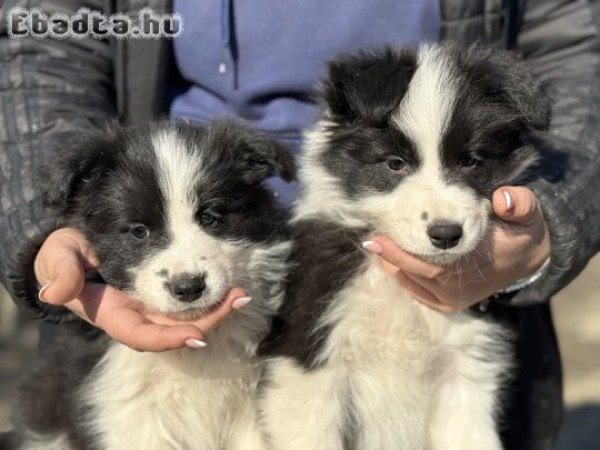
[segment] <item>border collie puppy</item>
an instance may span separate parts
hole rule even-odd
[[[15,429],[25,449],[243,449],[254,439],[254,415],[251,400],[259,372],[254,356],[258,343],[268,332],[272,315],[280,304],[290,244],[287,240],[284,213],[278,210],[271,195],[260,183],[274,172],[289,180],[293,177],[293,159],[281,144],[223,120],[203,128],[181,123],[152,125],[126,130],[116,128],[87,138],[57,164],[50,179],[49,201],[61,209],[64,224],[81,229],[95,249],[101,262],[100,273],[107,283],[127,292],[144,308],[177,319],[194,319],[220,306],[231,287],[243,287],[254,300],[227,318],[219,327],[207,335],[207,347],[200,350],[186,349],[161,353],[139,353],[104,336],[91,341],[75,335],[56,343],[54,350],[41,355],[19,384]]]
[[[375,232],[388,235],[409,252],[433,263],[453,264],[475,252],[493,226],[490,198],[497,187],[518,182],[537,157],[529,140],[532,131],[549,128],[550,102],[545,88],[532,77],[522,62],[505,52],[482,48],[459,49],[450,45],[426,45],[414,52],[392,48],[336,60],[330,64],[322,95],[326,109],[317,125],[308,133],[299,172],[302,191],[294,211],[292,265],[286,297],[269,336],[260,346],[265,365],[259,391],[259,416],[268,442],[275,449],[323,449],[488,450],[501,448],[496,422],[499,406],[499,390],[511,367],[511,344],[505,327],[465,311],[445,316],[411,299],[401,285],[381,268],[378,258],[361,249],[361,243]]]

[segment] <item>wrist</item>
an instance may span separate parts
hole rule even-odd
[[[544,273],[548,267],[550,263],[550,257],[548,257],[543,263],[541,267],[536,271],[532,274],[522,278],[509,285],[504,288],[499,290],[498,293],[501,294],[511,293],[522,289],[535,283]]]

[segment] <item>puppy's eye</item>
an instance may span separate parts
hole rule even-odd
[[[221,221],[222,217],[218,214],[214,212],[209,210],[205,210],[200,213],[198,217],[200,224],[205,227],[208,228],[214,227],[216,225]]]
[[[135,223],[130,226],[129,231],[130,234],[134,239],[139,240],[144,240],[149,237],[150,233],[149,229],[143,224],[139,223]]]
[[[462,164],[464,168],[471,169],[477,167],[483,163],[482,159],[475,155],[468,155],[464,160]]]
[[[392,171],[397,172],[404,170],[406,167],[406,163],[402,158],[396,157],[390,157],[387,162],[388,167],[392,170]]]

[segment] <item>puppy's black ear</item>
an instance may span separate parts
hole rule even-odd
[[[463,52],[463,58],[459,58],[467,67],[467,73],[475,83],[483,87],[488,98],[494,101],[508,104],[518,111],[532,129],[544,131],[549,129],[551,117],[551,99],[549,86],[536,78],[520,57],[513,52],[480,46],[473,46]]]
[[[415,54],[406,50],[394,49],[387,47],[381,50],[372,52],[363,52],[357,56],[343,57],[330,62],[327,75],[323,83],[322,96],[333,119],[339,122],[351,122],[357,119],[363,119],[376,125],[384,123],[393,110],[398,106],[407,89],[417,65]]]
[[[45,178],[43,182],[44,188],[44,200],[47,206],[59,209],[66,208],[84,185],[91,185],[99,179],[102,173],[112,165],[114,158],[114,152],[118,145],[118,140],[124,138],[121,130],[114,127],[104,132],[91,132],[77,137],[73,142],[71,147],[57,155],[53,163],[47,166],[43,172]]]
[[[284,181],[289,182],[295,179],[295,175],[294,160],[290,150],[286,146],[274,139],[258,135],[252,133],[247,136],[241,149],[240,156],[240,168],[244,180],[249,183],[259,182],[270,176],[275,174],[280,176]]]
[[[295,179],[295,170],[294,159],[290,150],[282,143],[276,140],[245,128],[228,120],[221,120],[213,124],[211,131],[213,142],[221,142],[226,148],[235,171],[237,171],[244,182],[251,184],[259,182],[272,175],[278,175],[285,181],[289,182]]]

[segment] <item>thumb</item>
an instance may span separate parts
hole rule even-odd
[[[40,300],[55,305],[61,305],[77,297],[82,291],[84,284],[84,272],[80,265],[75,259],[66,258],[56,262],[50,274],[50,281],[44,285],[40,291],[39,296]]]
[[[495,191],[492,197],[492,207],[494,212],[497,217],[505,221],[512,222],[524,223],[535,217],[539,207],[536,195],[533,191],[528,188],[520,186],[506,186],[500,188]]]
[[[41,301],[56,305],[61,305],[77,297],[83,289],[85,280],[85,253],[87,253],[87,241],[77,233],[65,234],[66,228],[60,233],[56,232],[49,236],[38,253],[34,265],[36,277],[39,284],[43,285],[39,295]]]

